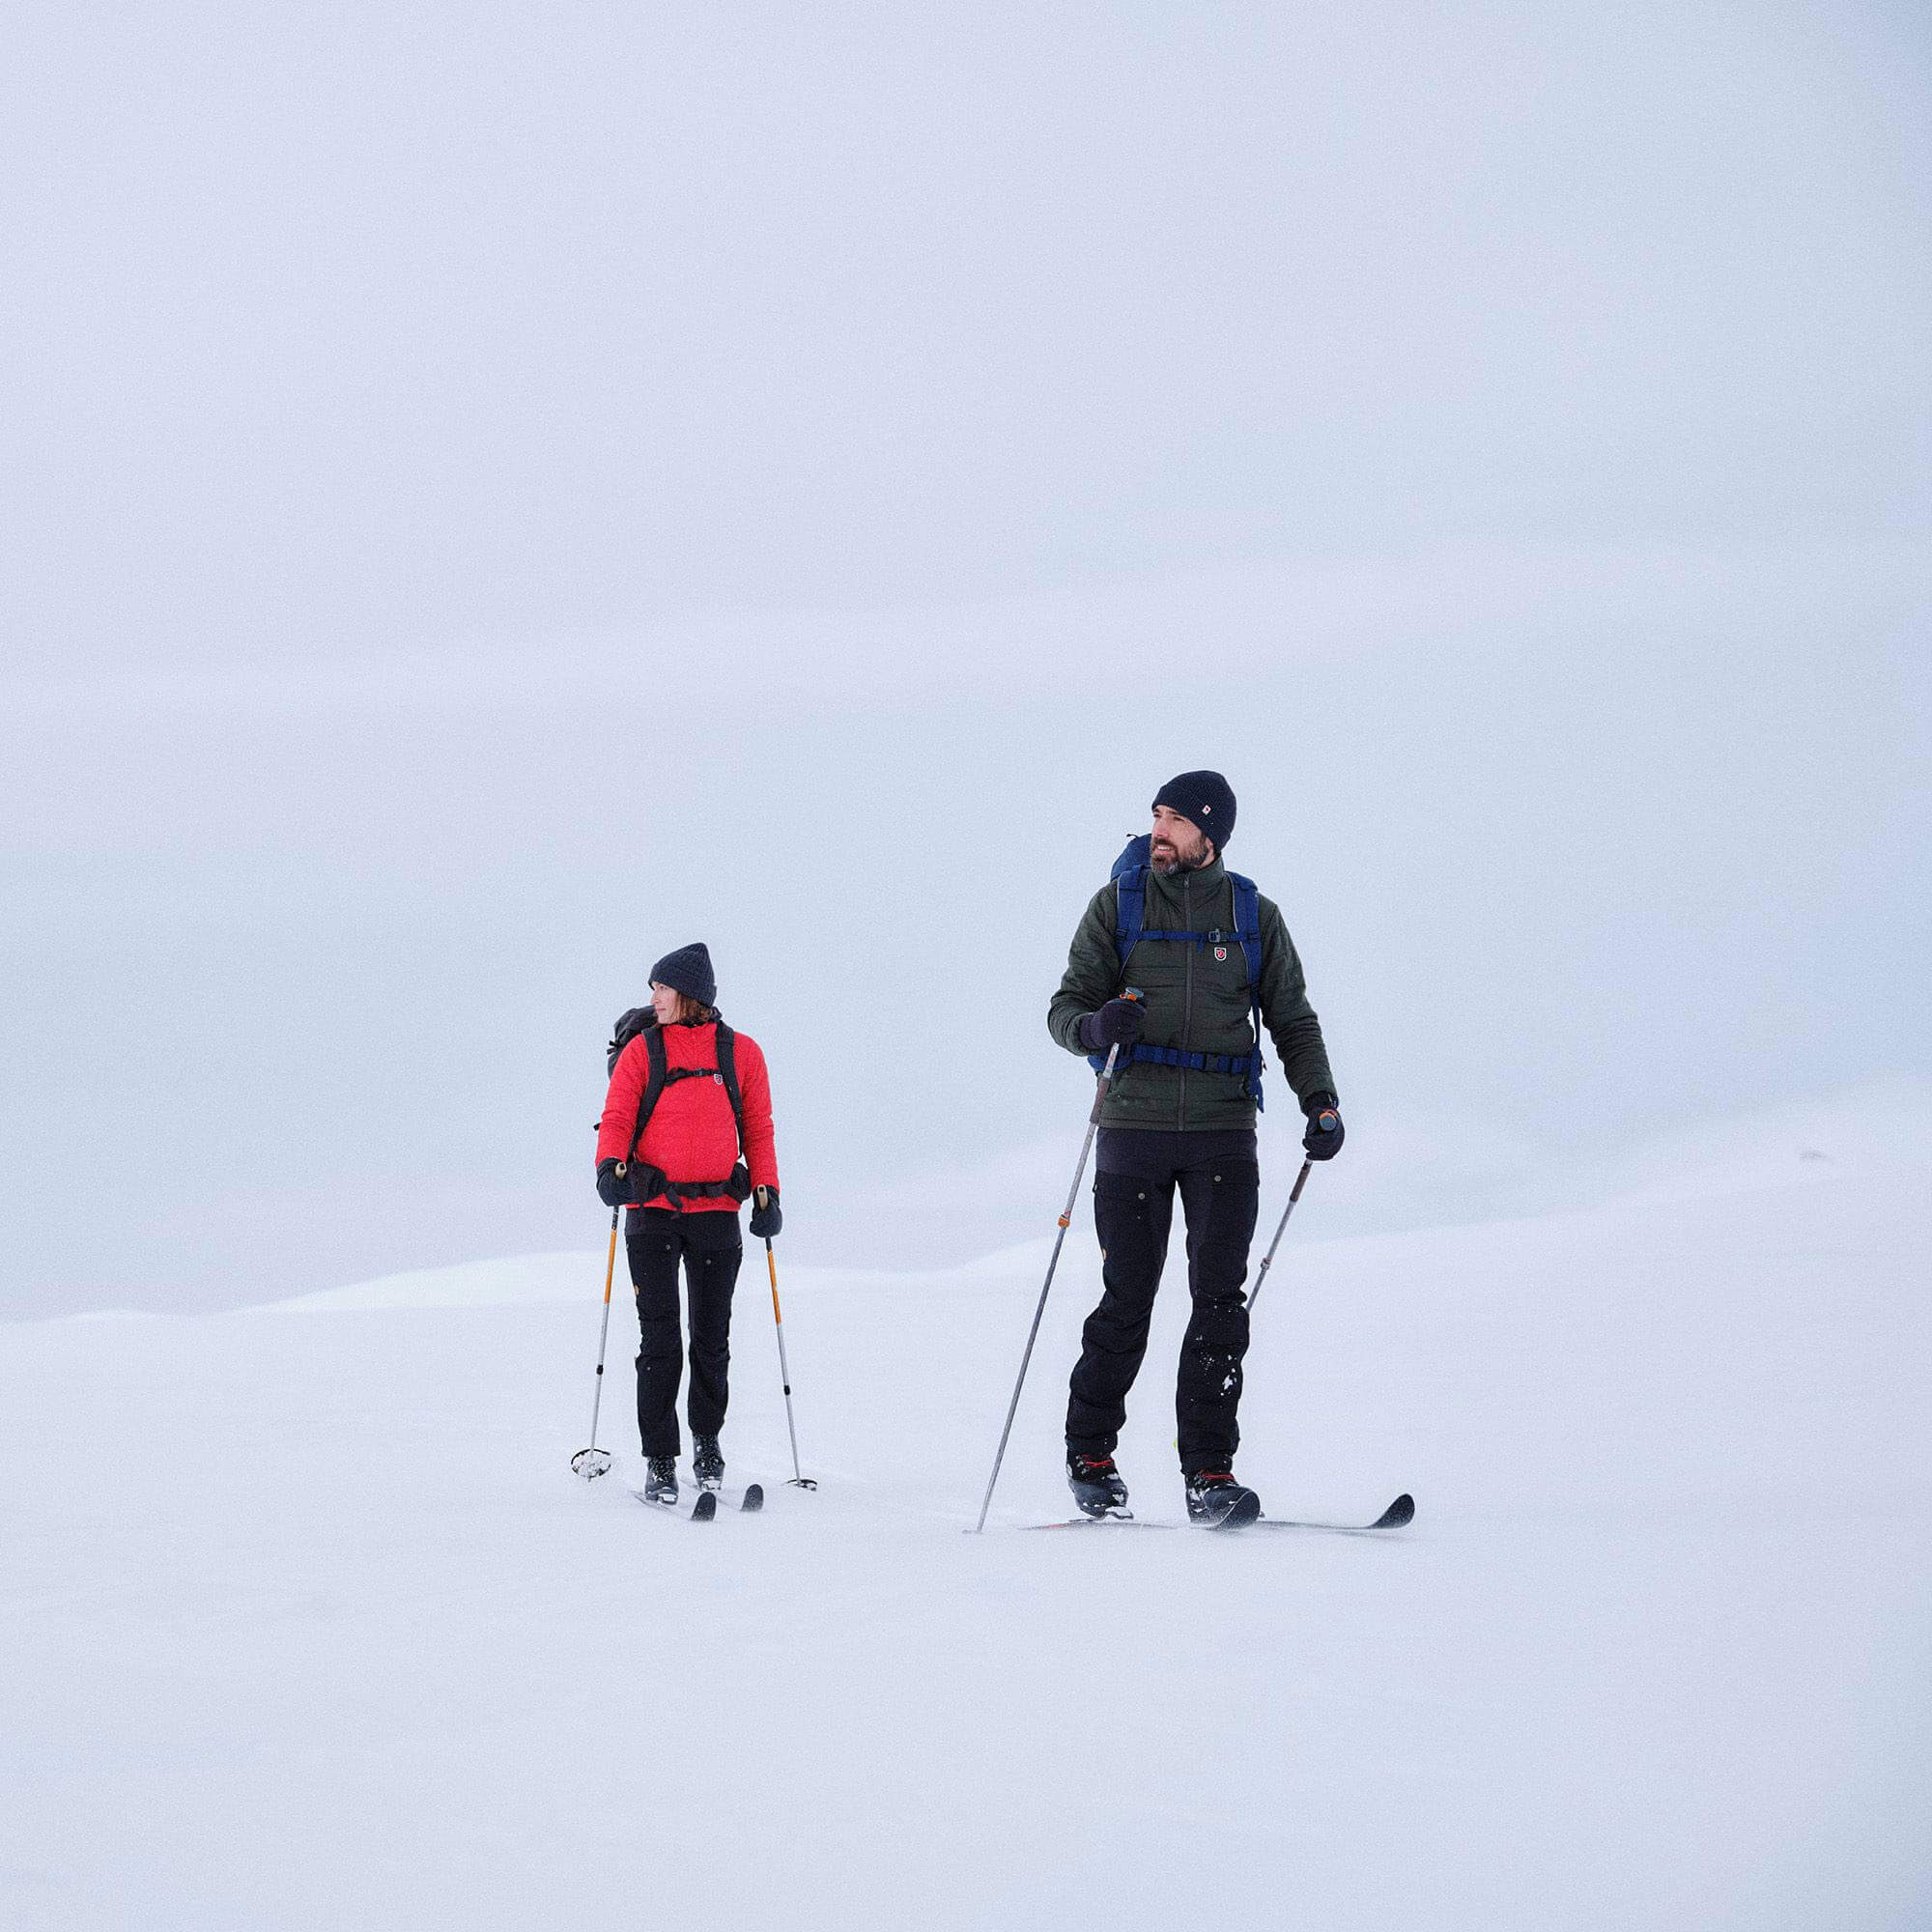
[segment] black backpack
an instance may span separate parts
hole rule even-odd
[[[714,1068],[669,1068],[661,1027],[651,1008],[628,1009],[615,1024],[607,1054],[607,1074],[613,1073],[618,1057],[640,1033],[644,1036],[647,1055],[647,1078],[621,1172],[631,1172],[633,1198],[639,1205],[665,1195],[677,1204],[685,1199],[728,1197],[740,1203],[752,1192],[748,1168],[741,1156],[724,1181],[673,1183],[656,1167],[636,1167],[637,1148],[666,1088],[687,1079],[716,1077],[724,1088],[732,1111],[741,1155],[745,1143],[742,1098],[735,1063],[735,1033],[720,1019],[716,1024],[715,1047],[718,1065]]]

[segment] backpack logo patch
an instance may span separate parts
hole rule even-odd
[[[1227,947],[1217,945],[1214,949],[1214,958],[1218,961],[1225,961],[1228,955]]]

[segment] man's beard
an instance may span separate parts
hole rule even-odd
[[[1171,877],[1205,867],[1212,860],[1208,844],[1205,840],[1190,857],[1181,855],[1177,848],[1168,847],[1168,855],[1164,858],[1156,851],[1151,850],[1151,863],[1154,870],[1164,877]]]

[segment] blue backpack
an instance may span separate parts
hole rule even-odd
[[[1259,998],[1262,958],[1258,889],[1250,878],[1229,871],[1234,896],[1235,930],[1199,932],[1146,928],[1145,923],[1147,883],[1150,869],[1151,835],[1142,835],[1129,840],[1112,868],[1111,879],[1118,884],[1116,944],[1122,974],[1135,945],[1145,940],[1191,944],[1199,948],[1238,943],[1242,950],[1250,984],[1255,1049],[1246,1056],[1214,1055],[1138,1043],[1132,1050],[1130,1062],[1170,1065],[1193,1070],[1241,1074],[1258,1110],[1264,1107],[1261,1083],[1264,1063],[1261,1055],[1262,1026]],[[1104,1055],[1088,1056],[1096,1072],[1105,1066]]]

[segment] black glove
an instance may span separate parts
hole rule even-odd
[[[1337,1107],[1336,1096],[1323,1091],[1309,1096],[1301,1102],[1307,1122],[1303,1145],[1308,1157],[1315,1160],[1329,1160],[1343,1146],[1345,1131]]]
[[[605,1206],[614,1208],[630,1205],[633,1199],[631,1179],[627,1174],[621,1176],[618,1172],[619,1162],[612,1156],[598,1163],[596,1185],[598,1194]]]
[[[749,1223],[751,1235],[756,1239],[768,1239],[778,1236],[782,1227],[782,1215],[780,1204],[778,1187],[758,1188],[753,1195],[754,1207]]]
[[[1104,1053],[1117,1044],[1121,1047],[1122,1059],[1129,1056],[1141,1034],[1145,1016],[1143,1006],[1137,1001],[1116,997],[1095,1012],[1083,1018],[1080,1027],[1081,1043],[1091,1053]]]

